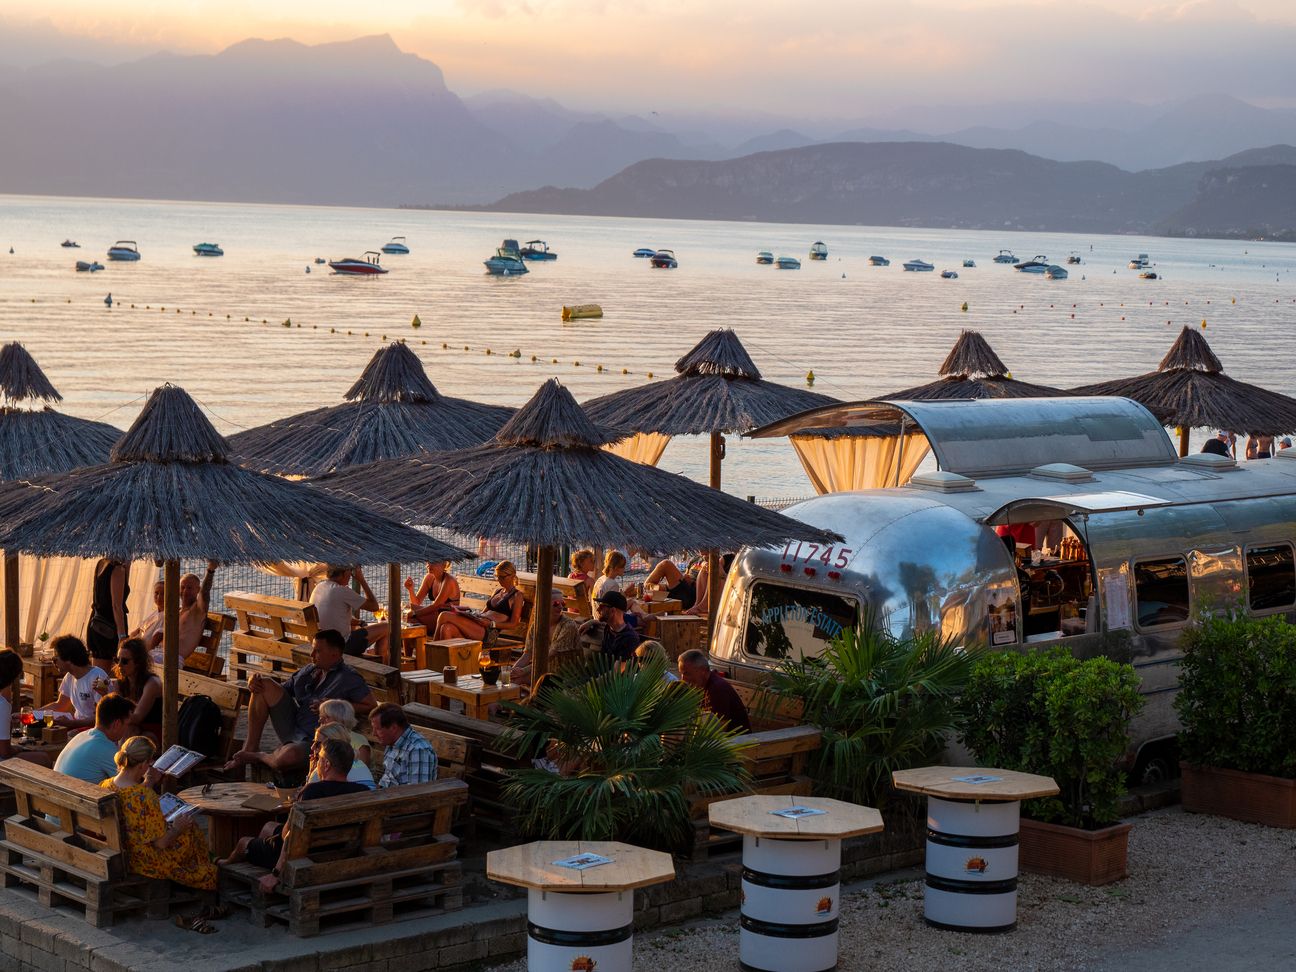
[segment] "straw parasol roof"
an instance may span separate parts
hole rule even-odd
[[[364,463],[409,455],[423,451],[442,451],[469,447],[488,440],[512,414],[514,409],[440,395],[429,379],[419,358],[406,344],[398,341],[376,352],[341,404],[311,410],[230,436],[230,448],[242,464],[265,471],[288,475],[313,476]]]
[[[1071,394],[1060,389],[1025,382],[1012,378],[1008,368],[981,334],[975,331],[963,330],[940,367],[937,381],[874,397],[880,400],[910,400],[1056,397]]]
[[[1135,377],[1097,383],[1073,389],[1074,394],[1120,396],[1130,398],[1144,405],[1166,424],[1186,430],[1190,428],[1219,428],[1251,435],[1280,435],[1296,432],[1296,399],[1224,375],[1222,365],[1202,334],[1185,326],[1156,371]],[[1187,450],[1185,433],[1181,438],[1181,451]]]
[[[40,403],[60,402],[62,397],[30,354],[21,344],[13,342],[0,349],[0,481],[48,473],[58,473],[104,461],[121,432],[111,425],[68,416]]]
[[[633,433],[648,432],[676,435],[740,432],[768,424],[793,413],[835,402],[830,396],[766,381],[733,330],[715,329],[675,363],[677,377],[609,394],[586,402],[584,408],[594,422]]]
[[[306,559],[348,563],[404,559],[459,559],[469,554],[344,500],[277,477],[246,470],[229,461],[229,447],[184,390],[168,384],[155,390],[134,424],[113,447],[109,462],[72,471],[66,475],[35,477],[0,486],[0,548],[34,554],[159,560],[212,559],[230,564]]]

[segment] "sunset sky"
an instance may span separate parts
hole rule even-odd
[[[1161,5],[1047,0],[822,0],[809,4],[745,0],[393,0],[367,4],[343,0],[52,0],[40,4],[0,0],[0,64],[24,67],[62,55],[111,64],[156,52],[213,53],[245,37],[291,37],[309,44],[389,32],[400,47],[438,63],[452,89],[461,95],[500,87],[556,98],[569,106],[608,110],[741,110],[823,117],[863,117],[910,105],[980,101],[1124,99],[1151,102],[1222,91],[1265,106],[1296,106],[1296,74],[1288,60],[1296,44],[1296,4],[1288,0],[1199,0]]]

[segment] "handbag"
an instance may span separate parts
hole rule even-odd
[[[118,634],[115,623],[92,613],[88,625],[89,632],[94,636],[104,641],[110,641],[115,644],[118,640]]]

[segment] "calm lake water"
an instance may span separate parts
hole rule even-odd
[[[812,369],[817,392],[860,400],[931,379],[962,327],[981,330],[1018,378],[1062,387],[1153,370],[1182,324],[1209,321],[1206,334],[1230,375],[1296,395],[1296,361],[1289,336],[1296,324],[1296,245],[1053,234],[976,232],[0,196],[0,341],[24,341],[65,397],[64,410],[126,427],[152,388],[167,380],[189,389],[224,434],[309,408],[338,402],[382,340],[408,339],[442,393],[513,405],[525,402],[541,381],[555,374],[581,400],[672,374],[673,362],[710,328],[734,327],[767,379],[801,386]],[[786,441],[744,442],[731,436],[725,487],[738,495],[807,495],[812,491]],[[547,239],[560,258],[520,278],[490,278],[481,266],[503,237]],[[376,280],[336,276],[311,260],[359,255],[397,235],[407,236],[411,254],[382,257],[390,273]],[[1001,247],[1024,259],[1041,252],[1060,263],[1074,250],[1085,260],[1066,281],[1050,281],[990,262]],[[678,439],[666,450],[661,466],[705,479],[705,441]],[[674,248],[681,266],[658,272],[630,254],[641,246]],[[563,325],[562,304],[602,303],[604,319]],[[143,259],[133,264],[107,262],[106,249],[119,238],[136,239]],[[800,272],[755,265],[755,253],[765,249],[802,258]],[[1142,281],[1125,264],[1139,252],[1149,253],[1162,280]],[[901,263],[917,256],[936,263],[936,273],[903,273]],[[206,240],[223,245],[223,258],[196,258],[191,247]],[[815,239],[828,244],[830,260],[818,264],[805,258]],[[74,260],[100,260],[107,268],[93,275],[73,272]],[[866,265],[875,252],[894,261],[887,269]],[[65,236],[81,242],[81,250],[60,248]],[[944,268],[958,269],[957,281],[938,277]]]

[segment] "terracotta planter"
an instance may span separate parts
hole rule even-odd
[[[1123,823],[1092,831],[1060,825],[1044,823],[1024,818],[1020,822],[1019,849],[1019,866],[1021,870],[1058,877],[1092,886],[1105,885],[1127,877],[1127,858],[1128,834],[1133,824]]]
[[[1181,799],[1184,810],[1222,816],[1237,820],[1281,828],[1296,828],[1296,780],[1207,766],[1195,766],[1181,762]]]

